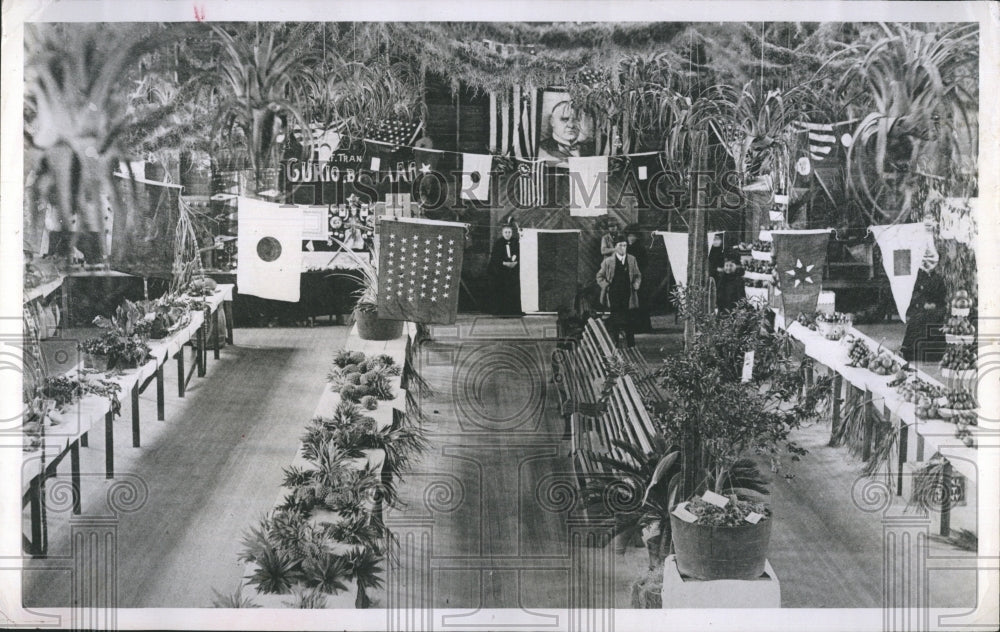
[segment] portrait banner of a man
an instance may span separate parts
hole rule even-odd
[[[568,157],[593,156],[595,148],[594,141],[594,124],[591,116],[574,108],[570,101],[569,94],[563,91],[545,90],[542,95],[541,110],[541,125],[538,157],[561,167],[566,167]]]

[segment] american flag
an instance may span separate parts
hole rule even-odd
[[[524,207],[545,205],[545,161],[518,160],[518,197],[519,205]]]
[[[379,318],[420,323],[453,324],[457,317],[459,283],[461,276],[464,247],[465,224],[450,222],[408,218],[382,219],[379,225],[379,277],[378,310]]]
[[[396,119],[383,120],[371,130],[367,136],[369,140],[384,143],[390,145],[394,148],[405,145],[408,146],[413,144],[422,128],[422,122],[407,122]]]
[[[801,132],[808,132],[809,149],[812,160],[817,161],[823,160],[832,150],[836,142],[836,138],[834,134],[834,128],[832,124],[811,123],[811,122],[800,121],[795,123],[795,127]]]

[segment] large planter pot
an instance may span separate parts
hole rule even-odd
[[[377,313],[372,311],[354,310],[354,316],[358,326],[358,333],[360,338],[364,340],[393,340],[400,337],[403,331],[403,321],[391,320],[387,320],[378,318]]]
[[[771,528],[772,519],[762,520],[756,524],[748,524],[738,527],[716,527],[693,524],[671,515],[672,537],[676,555],[678,569],[682,575],[701,580],[733,579],[750,580],[759,578],[764,572]]]

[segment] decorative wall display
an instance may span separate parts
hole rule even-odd
[[[593,118],[571,107],[568,93],[550,90],[543,92],[540,112],[540,140],[538,144],[538,157],[564,167],[569,157],[594,156],[594,125]]]

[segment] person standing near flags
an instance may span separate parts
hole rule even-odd
[[[519,261],[519,243],[516,237],[513,225],[507,224],[502,227],[501,237],[495,241],[491,254],[489,269],[493,302],[493,314],[503,316],[522,316],[520,296]]]
[[[601,289],[601,303],[610,309],[609,330],[613,337],[617,340],[621,332],[625,333],[626,346],[630,348],[636,346],[631,319],[631,311],[639,308],[638,293],[642,277],[635,257],[627,253],[628,239],[623,233],[616,238],[614,253],[603,261],[596,275],[596,280]]]

